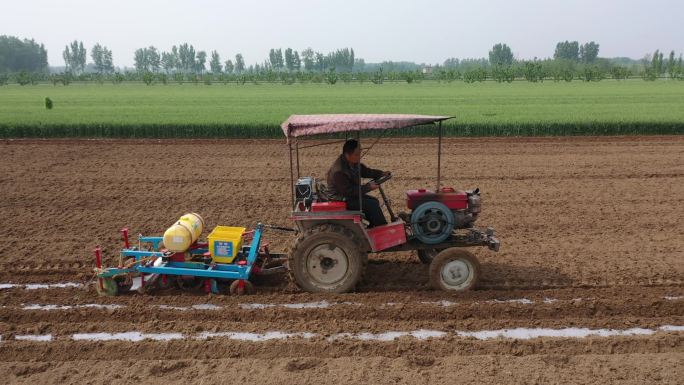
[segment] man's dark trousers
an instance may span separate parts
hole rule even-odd
[[[368,227],[373,227],[388,224],[381,209],[380,204],[377,198],[367,195],[363,195],[362,200],[362,208],[364,215],[371,225]],[[346,202],[347,202],[347,210],[359,210],[359,202],[358,198],[348,198]]]

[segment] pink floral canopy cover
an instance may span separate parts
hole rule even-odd
[[[281,126],[286,138],[323,134],[371,130],[380,130],[401,128],[437,122],[452,118],[453,117],[447,116],[413,115],[407,114],[323,114],[319,115],[291,115]]]

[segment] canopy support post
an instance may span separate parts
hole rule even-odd
[[[441,176],[441,157],[442,135],[442,121],[439,121],[438,126],[438,149],[437,170],[437,181],[436,188],[435,192],[439,192],[440,188]]]
[[[299,150],[298,141],[295,142],[296,150],[296,157],[297,175],[297,179],[301,178],[300,177],[300,165],[299,154]]]
[[[290,176],[291,200],[291,204],[294,211],[295,201],[294,184],[293,169],[292,148],[291,142],[288,140],[289,159],[290,165]]]
[[[360,158],[358,163],[357,164],[357,171],[359,179],[358,193],[359,205],[359,211],[363,212],[362,200],[362,196],[361,175],[361,161],[362,159]],[[361,150],[360,131],[356,131],[356,139],[359,147],[359,151]]]

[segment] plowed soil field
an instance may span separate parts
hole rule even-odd
[[[372,255],[366,277],[355,294],[319,295],[300,292],[283,274],[258,282],[256,295],[236,297],[172,290],[99,298],[91,287],[94,246],[103,246],[106,264],[113,264],[121,243],[119,229],[129,227],[135,240],[137,234],[159,235],[183,213],[194,211],[206,218],[208,231],[216,225],[254,226],[258,222],[289,227],[290,178],[287,148],[282,141],[212,140],[9,140],[0,142],[0,371],[3,383],[248,383],[271,384],[312,383],[384,384],[527,383],[683,383],[684,363],[684,137],[501,138],[444,140],[442,177],[447,186],[482,189],[483,211],[476,225],[494,227],[502,243],[500,252],[473,249],[483,268],[478,290],[457,295],[434,291],[427,285],[428,269],[411,252]],[[435,139],[384,139],[373,147],[363,162],[372,167],[394,172],[385,188],[398,211],[405,209],[404,194],[408,188],[433,188],[436,171]],[[322,177],[339,152],[340,143],[301,150],[301,174]],[[270,231],[265,235],[273,251],[288,251],[293,240],[290,234]]]

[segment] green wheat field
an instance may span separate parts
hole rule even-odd
[[[460,82],[442,83],[427,81],[415,84],[397,83],[371,84],[227,84],[157,84],[150,86],[138,83],[108,84],[87,83],[64,86],[41,84],[30,86],[7,85],[0,88],[0,137],[263,137],[282,137],[279,124],[292,114],[343,113],[398,113],[448,115],[456,118],[445,122],[445,134],[453,136],[506,136],[684,134],[684,82],[671,80],[648,82],[637,79],[624,81],[533,83],[521,81],[508,84],[489,82],[469,84]],[[436,131],[422,126],[386,134],[399,136],[432,135]],[[52,99],[53,109],[45,109],[45,97]]]

